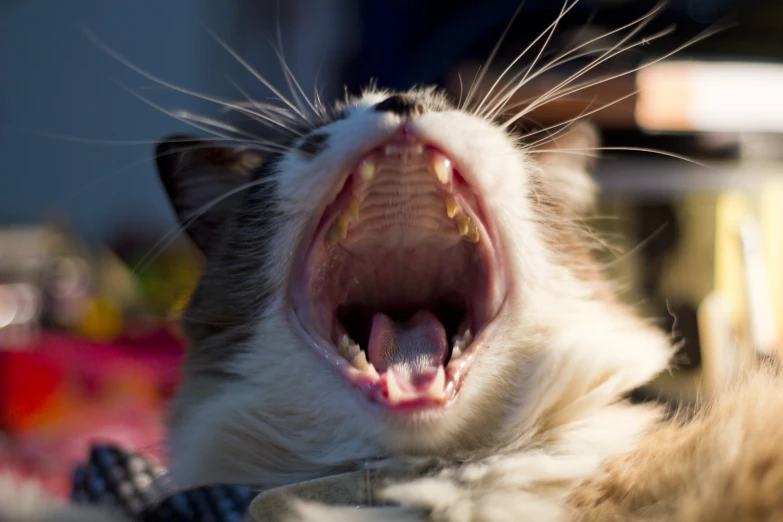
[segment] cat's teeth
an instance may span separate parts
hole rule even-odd
[[[341,338],[340,337],[339,347],[339,351],[344,357],[347,353],[348,348],[352,341],[348,336],[347,334],[343,334]]]
[[[326,237],[326,241],[327,245],[331,247],[335,245],[344,239],[347,235],[347,223],[341,219],[337,218],[332,224],[327,232]]]
[[[375,174],[376,168],[376,164],[374,160],[370,158],[366,158],[359,164],[358,171],[361,177],[365,181],[371,181]]]
[[[353,361],[358,354],[361,353],[361,349],[358,344],[345,334],[344,333],[340,340],[339,349],[340,354],[349,361]]]
[[[426,393],[429,397],[437,399],[441,399],[443,397],[445,385],[445,370],[443,366],[439,366],[435,379],[432,382]]]
[[[396,379],[392,370],[386,372],[386,376],[387,392],[388,400],[393,404],[397,403],[403,396],[403,392],[396,380]]]
[[[340,216],[337,217],[332,224],[326,234],[326,241],[328,246],[333,246],[346,238],[349,226],[358,218],[359,212],[359,208],[360,202],[356,199],[352,199],[350,203]]]
[[[446,185],[451,181],[453,173],[453,168],[450,160],[441,154],[435,153],[432,157],[432,168],[441,184]]]
[[[402,152],[404,147],[400,145],[392,144],[386,144],[384,147],[384,154],[387,156],[394,155],[398,155]]]
[[[458,226],[460,235],[468,241],[473,243],[477,243],[479,239],[479,235],[477,227],[470,217],[461,213],[457,213],[453,219]]]
[[[369,370],[369,364],[367,360],[366,355],[364,351],[359,350],[359,352],[352,358],[351,363],[354,367],[362,371]],[[358,350],[358,345],[352,345],[357,347]]]
[[[447,195],[445,199],[445,203],[447,212],[447,216],[452,220],[456,214],[460,212],[460,209],[455,199],[451,195]]]
[[[460,336],[455,336],[453,340],[453,346],[451,358],[452,361],[458,359],[470,345],[473,341],[473,337],[469,329]]]
[[[398,156],[414,156],[423,154],[424,150],[423,144],[417,143],[408,145],[404,145],[391,143],[384,146],[384,155],[389,156],[393,155]]]

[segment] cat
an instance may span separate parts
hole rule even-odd
[[[280,141],[244,140],[229,148],[212,139],[175,136],[161,142],[155,153],[161,180],[181,224],[206,259],[204,273],[181,320],[188,342],[183,381],[173,401],[167,430],[173,481],[184,486],[236,482],[268,489],[372,468],[382,479],[377,506],[362,508],[293,497],[278,517],[293,520],[409,520],[445,522],[543,520],[774,520],[783,517],[781,455],[783,392],[775,361],[761,363],[687,415],[668,415],[655,405],[630,403],[627,394],[671,367],[671,338],[622,302],[591,253],[592,240],[581,224],[596,202],[591,155],[568,153],[599,148],[599,135],[589,123],[569,120],[534,139],[513,124],[526,113],[507,106],[518,78],[483,94],[473,89],[459,102],[433,86],[395,92],[374,88],[330,106],[296,100],[279,109],[262,104],[233,104],[234,109],[284,128]],[[59,511],[43,514],[57,521]]]

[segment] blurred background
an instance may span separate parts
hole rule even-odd
[[[190,91],[225,99],[268,99],[273,96],[209,34],[211,30],[275,86],[286,87],[274,48],[278,26],[289,68],[309,94],[316,84],[323,100],[357,91],[373,77],[381,87],[406,88],[414,83],[440,84],[455,97],[463,95],[521,2],[517,0],[347,0],[107,2],[100,0],[0,0],[0,468],[39,478],[56,494],[67,495],[73,464],[85,458],[89,442],[108,439],[165,461],[160,442],[166,401],[177,382],[183,347],[175,319],[197,278],[202,260],[186,240],[175,234],[175,222],[155,172],[152,151],[157,140],[172,133],[204,134],[169,113],[179,111],[227,121],[259,136],[269,133],[209,102],[151,81],[150,75]],[[639,305],[679,343],[678,370],[638,393],[639,398],[690,399],[719,381],[727,360],[777,350],[783,317],[783,4],[775,0],[671,0],[635,37],[622,41],[633,29],[597,38],[647,14],[657,3],[639,0],[584,0],[571,9],[554,32],[538,65],[561,59],[562,64],[529,80],[511,102],[525,106],[614,46],[636,45],[586,72],[579,80],[596,85],[535,107],[518,124],[530,133],[587,113],[600,128],[604,147],[595,171],[602,190],[600,209],[584,223],[613,246],[598,252],[606,267],[622,284],[624,299]],[[477,90],[480,96],[514,58],[551,24],[564,6],[553,0],[527,0]],[[722,30],[649,67],[632,72],[713,29]],[[541,47],[542,38],[515,70],[524,70]],[[579,45],[580,50],[563,59],[562,53]],[[104,44],[124,58],[107,54]]]

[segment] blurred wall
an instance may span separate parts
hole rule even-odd
[[[218,106],[160,88],[113,58],[83,35],[85,29],[146,71],[180,86],[215,96],[243,99],[230,81],[235,81],[251,94],[263,98],[270,95],[213,40],[207,29],[213,30],[275,84],[282,86],[277,59],[271,48],[277,14],[276,2],[249,0],[226,1],[188,0],[109,2],[102,0],[0,0],[0,224],[38,222],[55,209],[89,240],[101,239],[119,223],[131,221],[159,234],[175,224],[157,180],[151,153],[155,141],[173,132],[203,133],[166,115],[128,92],[118,82],[168,109],[182,109],[213,117],[221,117]],[[346,0],[328,0],[314,4],[303,2],[281,2],[280,21],[289,62],[311,94],[318,66],[324,66],[318,81],[323,85],[331,85],[337,47],[331,43],[343,29],[342,17],[335,17]],[[129,144],[107,144],[100,141],[125,141]]]

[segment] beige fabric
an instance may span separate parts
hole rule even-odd
[[[366,469],[297,483],[264,491],[253,500],[249,508],[249,513],[255,522],[281,522],[291,515],[291,502],[296,500],[307,501],[315,501],[330,505],[339,505],[368,508],[388,505],[379,499],[378,492],[388,484],[395,474],[387,470]]]

